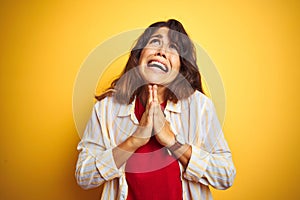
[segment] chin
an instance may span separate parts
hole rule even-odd
[[[153,84],[157,85],[167,86],[165,85],[167,85],[174,80],[175,77],[170,77],[170,75],[161,75],[148,73],[146,76],[145,74],[142,76],[144,80],[147,84],[155,85]]]
[[[152,85],[163,85],[165,84],[161,81],[157,80],[146,80],[146,83]]]
[[[161,81],[147,81],[148,84],[152,85],[163,86],[167,86],[170,82],[169,81],[165,81],[159,80]]]

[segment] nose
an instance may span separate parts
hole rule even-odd
[[[155,54],[156,56],[160,56],[166,58],[166,51],[164,47],[159,47],[161,48],[158,48],[156,53]]]

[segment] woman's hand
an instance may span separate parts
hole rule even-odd
[[[153,98],[152,96],[153,115],[153,127],[155,136],[158,142],[162,145],[167,147],[173,145],[175,142],[175,136],[173,132],[171,130],[169,123],[165,118],[164,114],[159,103],[157,95],[157,85],[153,85],[152,90]]]
[[[175,136],[173,132],[171,130],[169,123],[165,118],[164,114],[159,103],[157,93],[157,85],[152,85],[154,86],[149,85],[148,87],[149,93],[149,95],[146,106],[146,109],[140,121],[140,125],[136,132],[132,135],[133,143],[135,146],[140,147],[144,145],[149,141],[153,131],[156,138],[159,143],[164,146],[170,146],[174,144],[175,142]]]
[[[153,126],[153,115],[154,111],[153,100],[153,90],[151,85],[148,86],[149,92],[149,96],[146,104],[146,108],[144,113],[143,114],[138,128],[134,134],[132,135],[133,137],[133,143],[139,147],[143,146],[144,145],[149,141],[151,136],[152,136]]]
[[[152,135],[153,127],[153,115],[154,111],[152,103],[153,99],[153,94],[152,87],[153,86],[149,87],[149,96],[147,101],[146,108],[145,112],[144,112],[140,121],[140,125],[134,133],[123,142],[113,149],[113,156],[117,167],[120,168],[130,157],[138,148],[146,144],[150,139]]]

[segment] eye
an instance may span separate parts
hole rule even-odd
[[[154,45],[160,45],[161,43],[161,41],[160,40],[155,38],[155,39],[150,40],[149,44]]]
[[[173,49],[178,52],[179,52],[179,49],[177,45],[173,43],[169,45],[169,48]]]

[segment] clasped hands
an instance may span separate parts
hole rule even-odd
[[[170,146],[175,143],[175,136],[173,132],[171,131],[169,123],[165,118],[164,114],[159,103],[158,98],[157,92],[158,88],[157,85],[148,85],[149,95],[147,100],[145,112],[144,112],[140,121],[140,125],[136,132],[133,135],[135,139],[138,146],[142,146],[146,144],[150,139],[153,133],[157,140],[160,144],[167,147]]]

